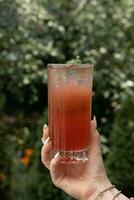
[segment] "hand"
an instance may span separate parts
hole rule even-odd
[[[51,177],[53,182],[56,186],[60,188],[67,193],[75,198],[85,200],[95,199],[98,193],[104,189],[112,185],[108,179],[106,174],[104,165],[103,163],[101,150],[100,143],[100,137],[98,132],[96,129],[96,119],[94,119],[91,123],[91,133],[89,151],[89,157],[88,161],[83,163],[79,163],[67,164],[60,162],[60,155],[58,154],[51,160],[50,156],[51,146],[51,142],[49,136],[49,129],[46,125],[43,131],[43,138],[45,141],[44,145],[42,148],[41,155],[43,164],[50,170]]]

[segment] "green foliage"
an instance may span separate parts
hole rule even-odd
[[[103,0],[83,0],[79,1],[73,0],[68,1],[58,0],[36,0],[32,1],[28,0],[1,0],[0,3],[0,104],[0,144],[1,148],[0,157],[0,192],[2,200],[13,199],[19,200],[36,199],[50,199],[56,196],[63,198],[69,198],[53,187],[48,173],[40,163],[40,145],[41,128],[43,124],[47,119],[43,116],[45,106],[47,108],[47,75],[46,67],[47,63],[65,63],[70,60],[79,55],[83,63],[94,63],[94,81],[93,112],[97,117],[99,130],[103,133],[102,142],[104,145],[104,152],[107,152],[109,145],[110,130],[117,124],[113,124],[115,115],[121,107],[121,101],[128,95],[126,91],[133,91],[134,69],[133,70],[134,60],[134,51],[133,47],[134,41],[134,0],[109,1]],[[32,149],[34,153],[30,158],[25,154],[26,149]],[[127,183],[127,193],[131,192],[130,187],[131,183]],[[126,184],[122,180],[122,188]]]
[[[134,165],[134,114],[134,93],[130,92],[123,101],[121,107],[116,116],[113,131],[111,135],[111,146],[109,154],[107,160],[107,167],[109,175],[110,176],[113,183],[115,184],[123,191],[128,195],[133,195],[134,182],[133,181],[134,174],[134,170],[132,169]]]
[[[32,198],[34,200],[38,199],[39,200],[46,199],[44,200],[54,199],[58,200],[59,199],[63,199],[65,198],[69,200],[72,198],[70,197],[69,197],[54,186],[51,180],[49,172],[44,166],[41,162],[40,152],[42,145],[41,141],[43,124],[47,122],[47,110],[45,110],[41,120],[40,119],[36,125],[36,130],[35,132],[32,128],[31,137],[27,139],[27,143],[31,144],[31,140],[36,141],[32,147],[33,151],[34,149],[33,155],[30,159],[28,163],[22,163],[18,154],[14,158],[14,164],[12,168],[11,190],[11,199],[16,200],[27,200]],[[34,138],[35,139],[31,138],[34,133]],[[24,149],[28,148],[27,144]]]
[[[134,43],[133,30],[134,26],[133,24],[134,12],[132,8],[133,4],[133,1],[106,2],[105,0],[97,1],[79,1],[71,0],[68,4],[68,2],[50,0],[52,1],[43,0],[37,1],[16,0],[13,2],[9,1],[1,1],[0,14],[1,12],[0,47],[1,51],[0,60],[1,68],[0,75],[4,80],[3,86],[1,90],[6,92],[6,109],[11,112],[14,108],[14,103],[18,110],[22,108],[23,111],[31,108],[38,109],[42,104],[41,96],[42,92],[41,87],[42,83],[46,82],[46,72],[44,68],[48,62],[65,62],[79,54],[83,62],[92,62],[95,66],[95,82],[97,97],[100,95],[100,98],[111,104],[112,102],[108,99],[119,101],[119,95],[117,98],[117,92],[120,92],[121,84],[129,78],[131,80],[134,75],[134,70],[132,70],[134,60],[133,41]],[[105,81],[101,84],[96,84],[96,82],[99,82],[105,78]],[[114,109],[112,105],[108,109],[108,113]],[[8,101],[8,96],[10,96],[10,101]]]

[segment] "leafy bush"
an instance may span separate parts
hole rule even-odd
[[[40,152],[42,145],[40,138],[42,137],[42,128],[43,124],[47,122],[47,110],[46,110],[43,115],[41,121],[40,119],[36,125],[36,130],[35,132],[32,128],[31,133],[27,139],[28,144],[24,146],[23,153],[23,157],[20,157],[18,153],[17,152],[16,158],[14,155],[14,165],[12,166],[11,191],[11,199],[18,200],[27,200],[32,198],[34,200],[38,199],[39,200],[46,199],[44,200],[54,199],[59,200],[57,199],[62,199],[66,198],[68,200],[72,198],[68,196],[55,187],[54,186],[51,180],[49,171],[45,168],[43,164],[41,163]],[[34,145],[29,149],[27,145],[30,144],[31,146],[32,141],[34,141]],[[34,155],[27,155],[31,152]],[[33,136],[34,134],[34,139],[32,138]]]
[[[107,167],[110,178],[111,176],[112,183],[116,184],[118,188],[119,188],[123,191],[128,195],[133,195],[134,184],[133,180],[134,174],[133,166],[134,166],[134,118],[134,95],[133,91],[128,91],[130,92],[126,94],[128,95],[123,100],[121,108],[118,112],[116,116],[113,131],[111,135],[111,145],[110,152],[107,159]]]

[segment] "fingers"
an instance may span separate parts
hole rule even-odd
[[[65,176],[65,170],[63,170],[64,164],[61,163],[60,156],[59,151],[51,161],[50,166],[50,172],[52,179],[53,183],[58,187],[60,187],[60,185]]]
[[[58,176],[57,171],[57,169],[56,171],[58,164],[58,162],[60,159],[59,151],[52,160],[51,163],[50,167],[50,171],[53,181],[53,182],[57,182],[54,180],[56,180]]]
[[[49,169],[50,169],[50,173],[52,178],[53,183],[58,187],[59,187],[60,183],[63,179],[64,178],[64,174],[62,169],[62,165],[60,161],[60,156],[58,152],[52,160],[50,155],[52,147],[51,142],[49,135],[49,130],[47,125],[45,124],[43,128],[43,136],[41,140],[42,140],[43,144],[43,146],[41,152],[41,158],[44,165]]]
[[[49,135],[48,126],[45,124],[43,127],[43,137],[42,137],[44,141],[46,140]],[[43,142],[43,141],[42,140],[42,142]]]
[[[45,124],[43,128],[43,136],[41,140],[42,140],[43,146],[41,152],[41,158],[44,165],[49,169],[50,167],[50,163],[51,159],[50,155],[51,149],[51,144],[50,137],[48,137],[49,135],[49,131],[47,125]]]
[[[49,137],[48,137],[45,142],[42,148],[41,153],[41,158],[44,165],[49,169],[50,167],[51,158],[50,154],[51,150],[51,142]]]

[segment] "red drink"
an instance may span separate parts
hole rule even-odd
[[[48,71],[49,79],[48,89],[49,95],[49,121],[50,133],[52,144],[52,148],[55,155],[56,152],[60,152],[62,157],[64,161],[70,160],[73,161],[85,159],[83,156],[83,152],[87,152],[90,142],[90,127],[91,113],[92,91],[92,78],[91,74],[92,70],[91,66],[89,64],[86,68],[81,66],[72,67],[68,67],[63,65],[63,67],[49,67]]]

